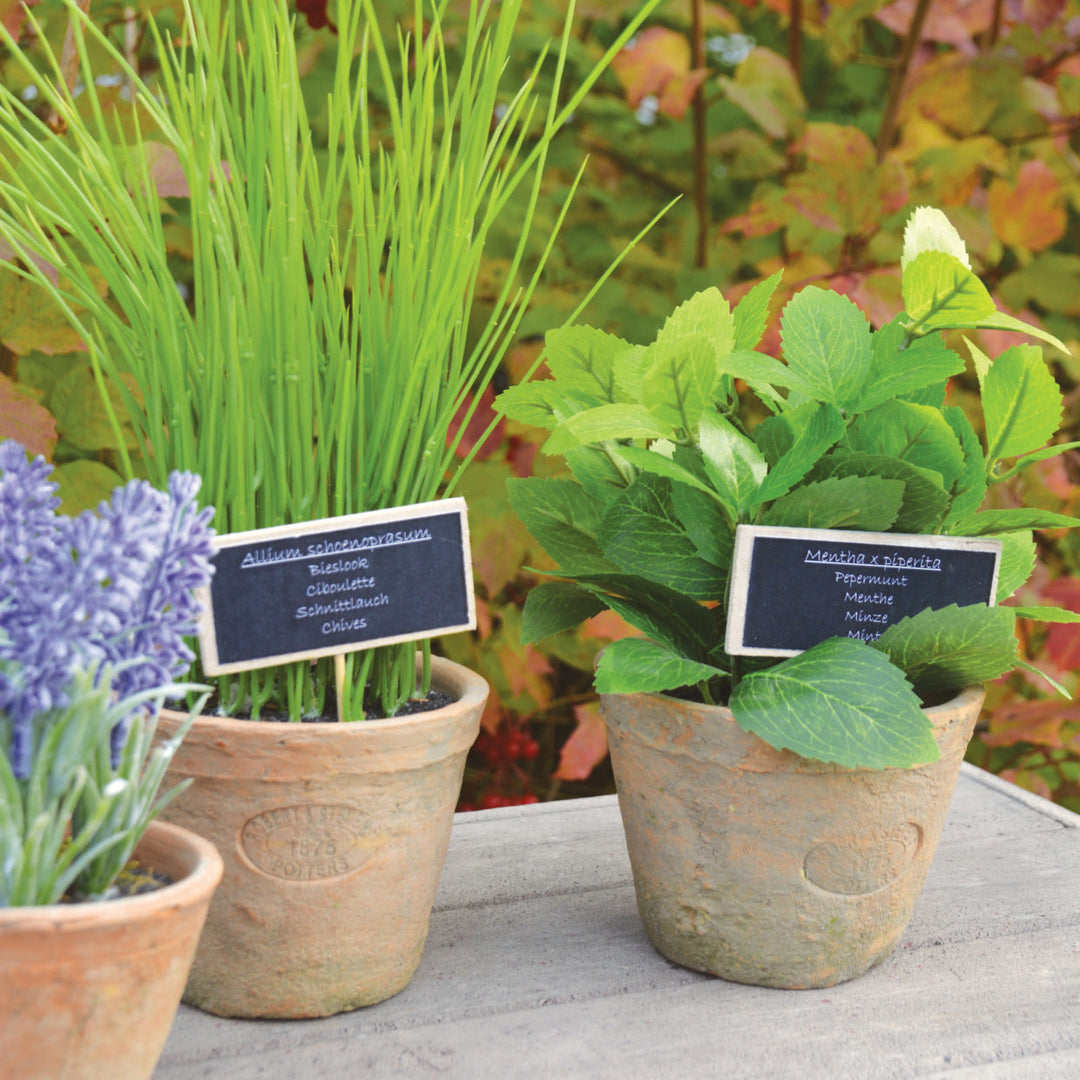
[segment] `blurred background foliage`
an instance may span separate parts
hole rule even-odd
[[[1080,0],[726,0],[667,0],[564,129],[553,149],[539,218],[553,221],[584,158],[587,166],[546,275],[498,381],[504,386],[527,376],[539,355],[545,330],[560,323],[624,247],[667,203],[677,201],[601,289],[583,317],[632,341],[649,342],[673,306],[700,288],[716,284],[731,301],[780,267],[786,271],[773,315],[792,292],[812,282],[848,294],[878,326],[898,309],[901,228],[911,206],[942,207],[964,237],[976,269],[1003,308],[1046,326],[1072,349],[1050,357],[1067,400],[1059,440],[1080,440]],[[521,607],[537,571],[551,565],[510,511],[503,488],[508,477],[555,471],[539,450],[542,432],[494,419],[489,406],[498,384],[487,391],[460,449],[476,454],[457,493],[468,498],[480,615],[477,633],[442,639],[437,650],[484,673],[494,690],[470,759],[461,807],[479,808],[613,791],[590,672],[597,650],[625,630],[611,612],[532,648],[520,644]],[[55,461],[67,511],[95,504],[118,481],[116,436],[96,395],[84,347],[38,293],[0,264],[0,437],[15,437]],[[968,759],[1027,788],[1080,811],[1080,701],[1060,699],[1041,679],[1021,672],[994,684]],[[91,12],[148,76],[157,65],[143,21],[150,16],[168,33],[179,26],[180,0],[93,0]],[[1037,534],[1041,560],[1021,600],[1080,609],[1080,533],[1047,530]],[[1071,451],[996,487],[993,498],[1080,514],[1080,456]],[[318,118],[334,65],[333,2],[295,0],[300,51],[311,113]],[[1076,693],[1080,690],[1080,626],[1024,623],[1021,645],[1030,660]],[[191,289],[184,178],[165,155],[152,163],[179,289]],[[635,0],[578,0],[571,65],[585,71],[614,37]],[[507,73],[507,89],[519,84],[561,26],[569,0],[533,0],[518,27],[518,69]],[[511,219],[489,246],[480,298],[496,295],[515,236]],[[59,0],[26,0],[59,53],[67,22]],[[99,85],[109,89],[118,123],[130,123],[125,82],[96,57]],[[0,0],[0,20],[28,45],[39,48],[19,0]],[[412,26],[413,0],[385,0],[378,6],[388,25]],[[968,377],[958,377],[949,394],[981,426]],[[449,0],[445,23],[450,47],[469,0]],[[1015,336],[981,333],[977,344],[994,356]],[[18,88],[19,74],[0,50],[0,77]]]

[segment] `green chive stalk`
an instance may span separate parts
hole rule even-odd
[[[58,57],[48,49],[41,74],[0,24],[0,37],[44,103],[65,125],[57,135],[12,91],[0,89],[0,236],[17,253],[17,269],[49,292],[93,351],[94,367],[120,392],[135,429],[142,461],[159,486],[173,468],[197,472],[222,534],[432,500],[452,488],[460,468],[450,424],[461,408],[468,416],[512,341],[563,219],[547,231],[540,258],[527,258],[550,141],[658,0],[648,0],[587,77],[571,89],[563,79],[574,9],[571,1],[561,38],[521,87],[508,93],[503,84],[522,0],[471,0],[453,71],[441,25],[449,0],[414,3],[412,32],[389,45],[380,31],[373,0],[341,0],[337,7],[337,50],[325,148],[313,131],[302,91],[292,18],[285,0],[185,0],[184,34],[174,43],[150,24],[161,66],[151,86],[72,0],[65,0],[80,59],[80,98],[64,84]],[[322,712],[334,665],[326,660],[248,671],[216,682],[222,711],[286,709],[292,719]],[[360,717],[366,698],[387,716],[416,691],[415,642],[349,655],[343,705],[346,718]],[[151,164],[165,151],[175,155],[188,187],[193,249],[193,298],[177,290]],[[520,234],[504,284],[479,332],[469,324],[486,241],[493,228],[509,216]],[[121,117],[100,94],[90,54],[105,57],[131,88],[136,107]],[[383,142],[370,122],[373,108],[388,110],[390,134]],[[554,64],[554,78],[546,99],[538,79],[543,64]]]

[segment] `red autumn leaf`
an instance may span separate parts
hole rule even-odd
[[[1030,251],[1039,251],[1053,244],[1064,236],[1067,224],[1066,210],[1061,186],[1053,170],[1042,160],[1034,159],[1025,162],[1021,168],[1015,186],[1002,178],[995,178],[988,191],[988,206],[991,225],[1002,242],[1010,246]]]
[[[922,39],[959,46],[969,44],[975,36],[989,29],[993,15],[994,0],[939,0],[929,7],[922,31]],[[894,33],[905,37],[910,28],[918,0],[895,0],[895,2],[878,10],[874,17]]]
[[[989,746],[1007,746],[1021,741],[1057,749],[1070,748],[1080,749],[1080,735],[1066,730],[1065,724],[1080,724],[1080,705],[1063,703],[1058,697],[1038,700],[1023,700],[993,709],[988,724],[988,730],[979,737]]]
[[[189,186],[175,150],[166,144],[149,140],[145,145],[148,172],[158,196],[169,197],[186,198],[190,196]]]
[[[0,440],[13,439],[20,443],[33,455],[41,454],[49,459],[58,439],[55,419],[49,412],[9,378],[0,372]]]
[[[606,731],[596,703],[573,707],[577,726],[561,748],[559,765],[554,775],[555,779],[571,781],[587,779],[597,765],[606,757],[608,753]]]
[[[455,455],[460,458],[465,458],[472,450],[496,418],[496,414],[493,408],[494,394],[491,388],[487,387],[482,392],[475,410],[465,426],[464,431],[454,450]],[[474,460],[482,460],[491,456],[499,449],[505,429],[505,420],[500,418],[492,432],[477,451]],[[457,410],[451,422],[447,433],[446,444],[451,445],[456,437],[474,399],[471,395]]]
[[[1054,623],[1049,626],[1045,645],[1047,657],[1060,669],[1066,671],[1080,671],[1080,624]],[[1050,603],[1074,611],[1080,611],[1080,580],[1061,576],[1042,589],[1042,597]]]
[[[25,9],[38,5],[42,0],[3,0],[0,4],[0,21],[13,37],[18,38],[21,32],[23,22],[26,13]]]

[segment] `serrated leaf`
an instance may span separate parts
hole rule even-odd
[[[903,269],[902,290],[905,308],[912,325],[922,333],[951,328],[972,328],[996,313],[996,305],[986,288],[973,272],[954,256],[944,252],[932,250],[920,253]]]
[[[769,502],[785,494],[808,474],[821,458],[843,435],[845,428],[843,417],[835,407],[826,403],[806,402],[777,416],[766,418],[753,432],[754,441],[771,465],[760,487],[757,497],[758,503]]]
[[[667,645],[674,651],[689,657],[704,656],[714,644],[717,631],[712,614],[707,609],[680,593],[649,580],[629,574],[572,575],[577,583],[591,590],[624,620],[650,638]]]
[[[662,343],[660,339],[648,350],[651,361],[642,383],[642,400],[650,412],[661,421],[668,433],[680,431],[691,437],[695,431],[703,410],[711,398],[716,369],[710,342],[703,332],[690,332]]]
[[[561,582],[544,582],[532,588],[527,596],[522,615],[521,644],[529,644],[574,627],[603,610],[605,606],[593,593],[573,584]]]
[[[771,300],[784,272],[780,270],[756,284],[744,295],[733,311],[734,331],[733,350],[752,350],[759,344],[768,323]]]
[[[811,390],[808,386],[804,386],[798,378],[792,374],[785,364],[773,357],[750,350],[736,350],[721,359],[719,367],[719,380],[727,377],[743,379],[763,401],[775,405],[785,400],[776,390],[776,386],[800,388],[804,392]]]
[[[1063,341],[1044,329],[1025,322],[1004,312],[996,311],[979,320],[973,327],[977,329],[987,329],[1013,331],[1027,334],[1037,338],[1067,354],[1070,350]]]
[[[115,471],[102,463],[92,460],[78,459],[60,465],[55,468],[50,478],[58,484],[58,494],[61,499],[59,511],[68,516],[75,516],[88,509],[96,509],[101,501],[108,499],[116,488],[123,485],[124,479]]]
[[[1009,608],[972,605],[961,607],[954,604],[935,610],[927,609],[914,616],[906,617],[888,628],[871,646],[888,655],[892,663],[904,671],[923,700],[949,696],[969,686],[984,683],[1014,668],[1017,661],[1017,642],[1015,636],[1015,612]]]
[[[963,371],[965,366],[963,359],[935,336],[917,339],[908,343],[902,324],[894,320],[873,335],[872,361],[866,385],[859,400],[852,408],[852,412],[864,412],[891,399],[905,396],[935,385]]]
[[[735,333],[734,319],[728,302],[717,288],[710,287],[695,294],[675,308],[666,320],[651,348],[660,353],[667,351],[689,336],[700,334],[711,357],[714,368],[717,360],[732,351]]]
[[[602,651],[597,665],[595,684],[600,694],[647,692],[658,692],[696,684],[728,673],[711,665],[691,660],[654,641],[632,638],[624,638],[609,645]]]
[[[999,567],[995,601],[999,603],[1012,595],[1028,581],[1034,569],[1036,557],[1036,547],[1033,534],[1027,530],[1000,534],[991,538],[1001,541],[1002,546]]]
[[[922,206],[915,209],[909,218],[904,231],[901,265],[902,270],[919,255],[926,251],[944,252],[954,257],[970,270],[971,264],[962,238],[943,212],[937,208]]]
[[[788,749],[807,758],[852,768],[877,769],[892,767],[906,768],[939,758],[931,724],[904,675],[882,654],[855,639],[831,638],[771,668],[744,676],[732,694],[730,707],[739,725],[778,749]]]
[[[673,508],[679,520],[701,557],[724,571],[730,570],[734,544],[734,524],[713,497],[683,484],[673,484],[671,491]]]
[[[565,403],[566,397],[551,378],[513,386],[502,392],[494,402],[495,410],[508,418],[548,430],[553,430],[559,421],[557,411],[560,404]],[[586,402],[581,402],[581,408],[586,407]]]
[[[715,492],[692,472],[656,450],[630,446],[617,446],[612,449],[612,454],[636,469],[692,487],[715,499]]]
[[[719,599],[723,596],[725,580],[718,568],[702,559],[678,520],[670,494],[670,486],[665,480],[643,473],[604,514],[600,531],[600,541],[604,557],[628,573],[640,576],[697,600]]]
[[[578,446],[593,444],[607,440],[668,437],[674,434],[674,430],[643,405],[618,403],[599,406],[585,410],[561,422],[541,448],[547,455],[562,454]]]
[[[946,520],[960,518],[975,512],[983,502],[987,488],[983,458],[982,446],[965,412],[957,406],[947,406],[942,410],[942,414],[960,443],[964,461],[962,470],[954,481],[950,492],[952,500]]]
[[[618,469],[605,451],[595,447],[582,446],[565,451],[564,459],[572,474],[590,496],[598,500],[602,508],[606,507],[619,496],[628,484],[628,480]]]
[[[791,386],[818,401],[830,403],[843,410],[851,408],[861,397],[872,363],[871,328],[863,312],[853,301],[839,293],[807,285],[785,305],[781,319],[783,354],[791,374],[800,384]]]
[[[1057,607],[1049,606],[1016,606],[1008,609],[1018,616],[1036,621],[1062,624],[1073,623],[1080,623],[1080,613]]]
[[[507,480],[508,496],[514,511],[547,552],[561,567],[581,572],[602,572],[613,567],[604,557],[599,542],[602,508],[578,483],[565,479],[528,477]]]
[[[545,343],[544,358],[560,389],[576,393],[595,404],[614,403],[618,401],[615,372],[619,358],[635,347],[622,339],[590,326],[575,325],[564,327],[548,334]]]
[[[762,525],[820,529],[842,528],[879,532],[888,530],[895,520],[903,499],[904,485],[900,480],[852,476],[824,480],[800,486],[773,503],[760,519]]]
[[[735,521],[751,507],[759,504],[758,491],[767,474],[768,467],[763,455],[754,442],[711,409],[700,416],[699,443],[707,476]]]
[[[1061,421],[1062,395],[1037,346],[1015,346],[1000,355],[991,365],[982,385],[982,402],[987,434],[987,462],[994,462],[1003,458],[1010,458],[1043,448],[1056,431]]]
[[[902,481],[904,485],[904,497],[892,528],[892,532],[921,533],[933,531],[944,516],[949,506],[949,494],[942,488],[939,474],[889,456],[837,450],[822,460],[810,474],[813,479],[826,479],[831,476],[874,476]]]
[[[943,488],[948,491],[964,469],[964,453],[957,436],[939,411],[931,407],[902,401],[889,401],[857,417],[849,429],[848,444],[852,450],[893,457],[941,475]]]
[[[947,529],[950,535],[977,536],[1023,530],[1070,527],[1080,526],[1080,518],[1038,508],[1019,508],[1015,509],[991,510],[981,511],[950,523]]]
[[[117,438],[110,416],[103,402],[91,369],[88,365],[72,369],[57,381],[49,398],[49,406],[56,420],[61,437],[85,450],[119,450]],[[108,384],[110,404],[120,426],[120,435],[127,450],[137,448],[138,442],[125,406],[121,390],[113,384]],[[129,390],[140,396],[132,378],[128,376],[123,378]]]
[[[1049,459],[1071,450],[1080,449],[1080,441],[1050,445],[1030,454],[1025,455],[1018,460],[1013,467],[1004,472],[996,474],[995,479],[999,482],[1016,475],[1025,468],[1037,462]]]

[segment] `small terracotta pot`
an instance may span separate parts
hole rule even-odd
[[[794,989],[829,986],[856,977],[888,956],[906,927],[936,849],[964,755],[985,694],[973,686],[946,704],[925,710],[933,724],[941,755],[937,762],[909,769],[856,770],[810,761],[788,751],[778,751],[740,728],[729,710],[648,694],[604,695],[601,703],[640,913],[652,944],[672,962],[737,982]]]
[[[169,876],[175,883],[147,894],[108,901],[0,909],[0,1075],[23,1080],[147,1080],[154,1071],[178,1007],[211,896],[222,875],[222,859],[209,842],[182,829],[152,821],[134,854],[146,865]]]
[[[192,787],[168,806],[166,817],[214,841],[225,861],[225,876],[213,903],[183,1001],[218,1015],[273,1018],[323,1016],[379,1002],[405,988],[419,964],[461,785],[466,755],[477,735],[489,686],[479,675],[442,658],[432,658],[432,685],[456,699],[444,708],[401,718],[347,723],[292,724],[199,716],[170,764],[165,783],[193,777]],[[184,717],[164,711],[158,728],[167,738]]]

